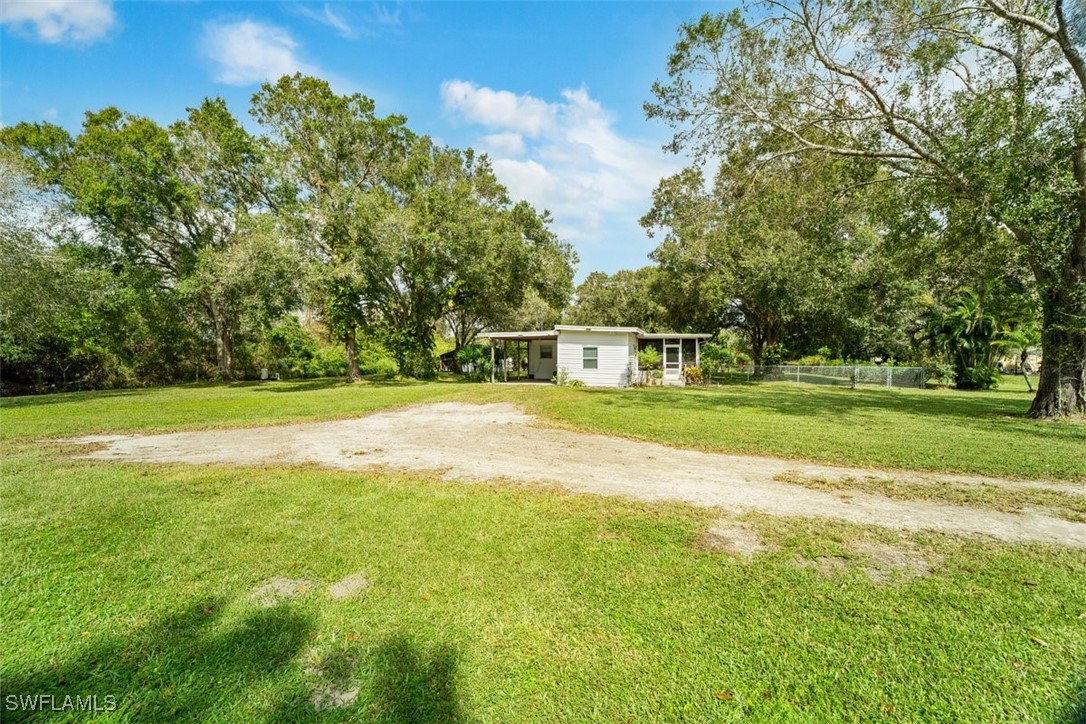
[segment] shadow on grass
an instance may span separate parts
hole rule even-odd
[[[112,634],[90,644],[71,660],[57,662],[30,672],[6,671],[2,683],[5,722],[37,718],[41,713],[8,710],[12,696],[53,695],[51,707],[62,706],[66,696],[96,696],[99,708],[107,705],[106,695],[115,697],[117,716],[141,721],[200,720],[229,709],[240,699],[283,677],[283,669],[295,661],[315,627],[311,618],[285,606],[255,610],[225,630],[216,625],[221,600],[207,600],[166,616],[129,635]],[[300,679],[296,685],[277,692],[274,702],[264,702],[255,694],[251,703],[260,706],[259,717],[274,720],[303,713],[306,700]],[[67,711],[69,716],[78,716],[80,712]]]
[[[371,710],[377,720],[391,722],[459,722],[465,720],[456,691],[456,673],[458,662],[455,650],[446,646],[438,646],[428,650],[420,650],[408,637],[401,634],[389,638],[378,648],[373,660],[374,677],[371,686]]]
[[[115,701],[113,715],[125,720],[162,721],[238,718],[250,721],[354,720],[364,708],[366,721],[457,722],[465,720],[456,691],[457,654],[448,646],[422,648],[401,633],[385,639],[363,657],[335,654],[324,661],[324,683],[343,690],[357,686],[367,693],[359,703],[351,699],[330,707],[316,702],[315,689],[300,674],[305,652],[317,634],[315,619],[287,604],[257,609],[225,625],[218,618],[225,601],[211,598],[168,614],[134,632],[110,634],[89,643],[67,661],[54,661],[33,671],[2,671],[0,702],[3,722],[27,721],[62,714],[75,719],[86,719],[92,696],[100,712]],[[33,708],[17,704],[44,695]],[[87,703],[80,710],[76,696]]]
[[[1079,683],[1075,698],[1071,703],[1066,720],[1069,724],[1086,724],[1086,671],[1083,670]]]
[[[30,395],[0,397],[0,408],[9,409],[29,408],[62,403],[75,402],[83,400],[122,397],[139,395],[151,391],[165,389],[161,387],[146,387],[115,390],[86,390],[70,392],[61,392]]]
[[[1000,399],[990,394],[979,393],[975,396],[968,393],[949,395],[918,391],[900,391],[839,388],[835,386],[814,387],[784,383],[760,383],[748,385],[728,385],[706,388],[649,389],[637,394],[600,400],[600,404],[607,404],[664,409],[680,403],[688,409],[714,410],[727,407],[732,409],[750,407],[786,415],[805,417],[831,417],[861,411],[871,411],[948,418],[969,423],[986,424],[992,419],[1011,417],[1026,421],[1027,403],[1018,399]],[[600,394],[598,390],[588,394]]]

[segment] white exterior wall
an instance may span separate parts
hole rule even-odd
[[[631,361],[635,362],[632,369],[636,369],[636,359],[637,339],[635,334],[624,332],[597,332],[560,330],[558,338],[558,370],[566,369],[569,378],[579,380],[589,386],[602,387],[623,387],[630,384]],[[598,351],[598,369],[583,369],[583,347],[596,347]]]

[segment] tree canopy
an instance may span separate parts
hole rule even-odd
[[[942,243],[977,245],[1009,233],[1034,279],[1041,302],[1045,363],[1031,415],[1044,416],[1086,411],[1086,68],[1081,43],[1074,38],[1064,0],[1046,3],[1023,0],[952,1],[920,4],[904,0],[795,0],[768,0],[745,11],[705,16],[680,28],[680,37],[668,62],[668,82],[655,83],[647,114],[676,128],[672,149],[691,149],[697,157],[729,160],[745,153],[749,174],[781,158],[820,154],[868,162],[877,168],[876,177],[910,187],[906,193],[921,201],[910,209],[934,228]]]

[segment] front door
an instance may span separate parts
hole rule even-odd
[[[665,379],[680,379],[682,375],[682,368],[681,343],[667,343],[666,340],[663,346],[664,352],[663,359],[664,375]]]
[[[535,343],[537,358],[535,361],[535,368],[533,372],[533,378],[539,380],[550,380],[556,371],[556,366],[557,340],[543,340]]]

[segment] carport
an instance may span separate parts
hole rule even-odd
[[[512,370],[515,379],[527,379],[542,382],[549,382],[557,370],[557,345],[558,335],[556,330],[537,331],[494,332],[486,333],[479,336],[489,340],[491,356],[491,382],[496,382],[496,358],[498,343],[502,344],[502,382],[508,382]]]

